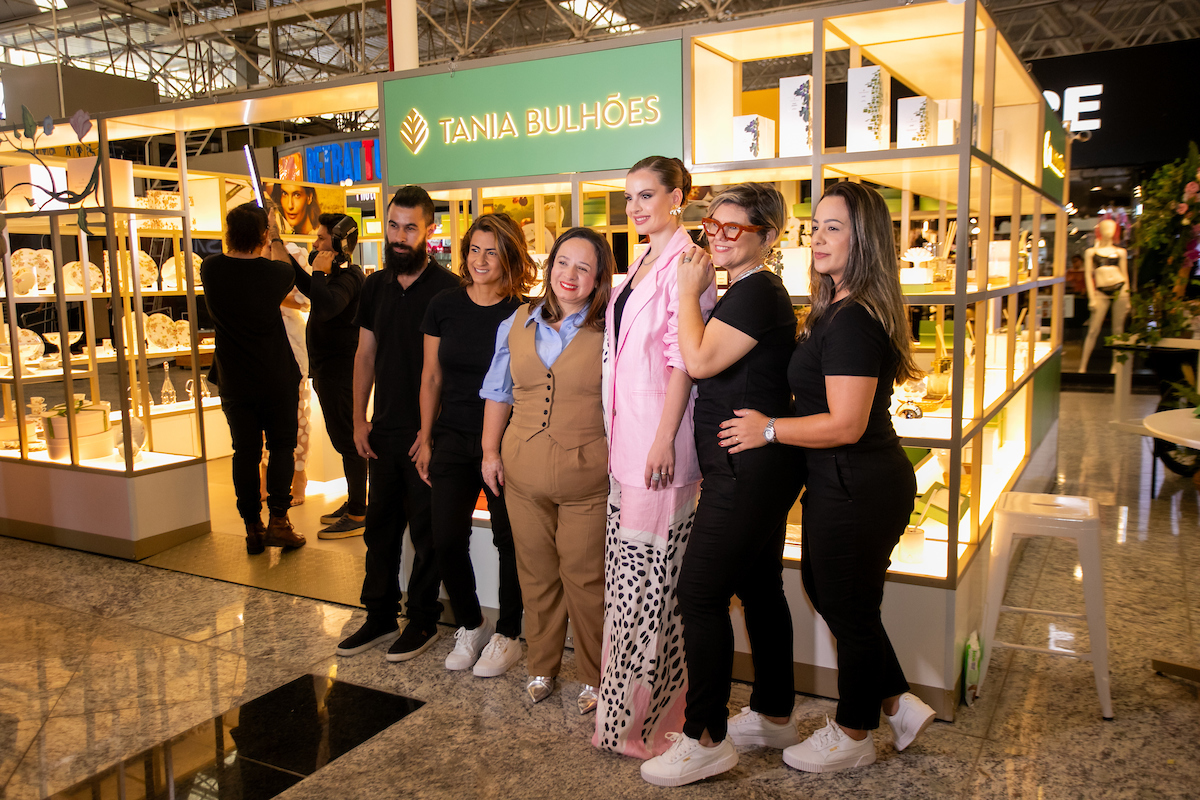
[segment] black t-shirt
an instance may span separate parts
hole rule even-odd
[[[419,394],[423,362],[423,335],[420,328],[430,301],[442,291],[459,285],[459,279],[431,258],[424,271],[407,289],[401,287],[394,272],[386,268],[367,276],[360,295],[356,324],[372,332],[376,340],[374,409],[372,417],[373,429],[387,434],[416,433],[420,428]]]
[[[694,413],[696,428],[706,434],[715,432],[722,421],[732,418],[734,409],[741,408],[755,409],[771,417],[791,415],[791,390],[787,381],[787,365],[795,343],[796,322],[789,294],[779,277],[770,271],[763,270],[735,282],[717,302],[711,316],[757,340],[757,344],[747,355],[717,375],[697,381],[698,393]]]
[[[824,376],[831,375],[877,377],[878,381],[866,430],[858,442],[842,449],[859,451],[874,450],[899,444],[890,415],[890,402],[899,359],[883,326],[860,303],[843,300],[831,305],[826,313],[813,327],[808,337],[798,344],[788,367],[788,378],[796,400],[796,412],[799,417],[829,412]]]
[[[619,341],[622,320],[624,309],[632,292],[632,280],[626,282],[624,289],[619,294],[614,304],[614,340]]]
[[[352,370],[354,357],[357,347],[359,326],[355,323],[360,293],[366,278],[359,265],[347,264],[330,276],[317,270],[310,275],[293,258],[293,269],[296,286],[312,303],[307,329],[307,342],[310,364],[310,373],[315,376],[337,370]]]
[[[294,392],[300,381],[301,374],[288,340],[279,306],[292,289],[294,278],[291,265],[262,258],[247,259],[235,258],[222,253],[210,256],[202,262],[201,271],[205,300],[215,331],[215,350],[216,380],[221,396],[232,399],[268,396],[279,391]]]
[[[430,303],[421,328],[422,333],[440,338],[438,356],[442,372],[441,406],[436,428],[457,430],[465,433],[480,434],[483,429],[484,401],[478,396],[492,359],[497,328],[522,304],[520,299],[510,297],[490,306],[479,306],[471,300],[466,288],[456,288],[439,293]]]

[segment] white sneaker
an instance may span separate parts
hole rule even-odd
[[[493,634],[494,630],[491,622],[485,618],[482,624],[475,629],[469,630],[461,626],[455,634],[456,642],[454,648],[445,660],[445,667],[449,670],[464,670],[469,669],[475,664],[486,644]]]
[[[764,746],[782,749],[796,744],[800,741],[798,733],[791,721],[781,724],[774,722],[748,707],[743,707],[741,712],[728,720],[728,735],[736,746]]]
[[[894,744],[897,751],[902,751],[913,742],[916,737],[928,727],[935,717],[935,712],[930,706],[910,692],[906,692],[899,697],[899,706],[896,715],[885,715],[893,731],[894,737]]]
[[[498,633],[493,635],[483,650],[479,659],[475,664],[473,670],[474,675],[478,677],[498,677],[520,661],[522,653],[519,641]]]
[[[799,770],[816,773],[830,772],[872,764],[876,759],[873,737],[869,731],[865,739],[857,741],[848,736],[838,724],[826,717],[827,724],[801,743],[786,748],[783,753],[783,759],[786,764]]]
[[[728,737],[716,746],[706,747],[681,732],[672,732],[665,735],[674,743],[663,754],[645,761],[641,766],[641,775],[646,781],[655,785],[671,787],[689,784],[731,770],[738,762],[738,755]]]

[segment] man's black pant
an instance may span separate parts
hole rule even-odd
[[[330,440],[335,450],[342,456],[343,468],[347,483],[347,513],[357,516],[365,515],[367,503],[368,460],[358,454],[353,437],[353,365],[351,361],[345,369],[323,367],[313,372],[313,384],[319,400]]]
[[[429,486],[422,481],[408,453],[417,436],[417,431],[374,432],[370,434],[370,446],[378,457],[370,460],[369,498],[364,535],[367,552],[361,600],[369,615],[393,620],[399,611],[401,594],[399,578],[404,530],[408,527],[414,550],[413,568],[409,579],[406,614],[411,621],[431,631],[440,617],[442,609],[439,599],[440,577],[436,565],[431,522],[431,494]]]
[[[284,517],[290,508],[291,496],[290,492],[298,427],[296,410],[299,400],[299,384],[268,395],[236,398],[222,396],[222,406],[230,431],[233,450],[232,474],[239,515],[246,521],[261,519],[261,502],[259,473],[264,435],[269,456],[266,479],[270,514]]]
[[[435,430],[434,449],[429,471],[432,487],[434,541],[440,574],[445,585],[458,625],[471,629],[477,628],[483,621],[470,552],[471,518],[481,488],[485,491],[490,514],[493,539],[499,555],[499,617],[495,631],[513,640],[521,634],[523,610],[512,531],[503,496],[494,496],[483,481],[481,472],[482,452],[480,435],[450,430]]]
[[[804,483],[803,457],[798,449],[776,444],[731,455],[719,445],[715,430],[696,429],[697,449],[703,478],[701,495],[680,574],[677,592],[682,619],[688,680],[684,734],[699,740],[706,728],[713,741],[722,741],[726,734],[733,661],[734,639],[729,612],[730,600],[736,593],[743,607],[755,676],[749,707],[766,716],[788,716],[794,705],[792,621],[782,582],[782,559],[787,515]]]

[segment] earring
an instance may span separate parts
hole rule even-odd
[[[673,216],[680,216],[683,210],[681,206],[676,205],[671,209],[669,213]]]

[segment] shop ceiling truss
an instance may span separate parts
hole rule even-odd
[[[335,77],[383,71],[388,67],[385,0],[50,0],[35,0],[42,11],[30,15],[30,0],[0,0],[0,60],[11,65],[54,61],[158,82],[162,97],[178,99],[217,95],[247,88],[309,83]],[[417,0],[419,63],[453,68],[470,59],[499,54],[520,53],[555,44],[616,39],[637,31],[650,31],[712,21],[753,18],[767,13],[830,5],[827,0],[792,2],[773,0]],[[1200,37],[1200,0],[984,0],[987,7],[1022,59],[1030,60]],[[744,65],[745,88],[765,88],[781,76],[806,69],[806,57],[800,56]],[[825,72],[830,80],[839,80],[848,62],[837,52],[829,54]]]

